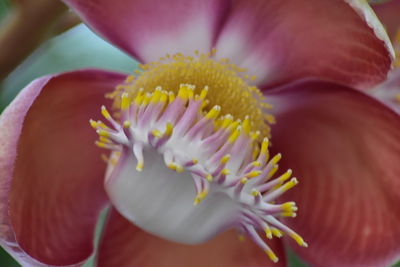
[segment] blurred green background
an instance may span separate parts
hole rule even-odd
[[[137,63],[133,60],[95,35],[85,26],[81,24],[64,33],[45,42],[30,56],[21,64],[4,80],[0,83],[0,113],[23,87],[36,78],[46,74],[60,72],[82,68],[93,67],[125,72],[131,72],[137,67]],[[10,267],[19,266],[5,251],[0,248],[0,267]],[[10,6],[8,0],[0,0],[0,24],[9,10]],[[289,266],[295,267],[308,266],[303,263],[291,252],[289,252]],[[86,267],[92,266],[92,262],[87,262]],[[400,267],[400,263],[395,266]]]

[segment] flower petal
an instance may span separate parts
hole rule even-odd
[[[298,187],[288,192],[284,197],[297,202],[299,207],[298,218],[286,221],[290,226],[301,234],[309,244],[309,248],[305,249],[293,246],[298,254],[314,266],[387,266],[400,255],[400,230],[398,226],[400,222],[400,171],[400,116],[372,98],[358,91],[337,85],[315,81],[293,84],[271,93],[270,97],[277,108],[276,115],[277,123],[272,130],[272,142],[274,148],[284,155],[280,165],[284,169],[290,167],[299,178],[300,183]]]
[[[88,119],[97,117],[99,108],[104,101],[104,94],[125,78],[121,75],[97,70],[86,70],[45,77],[33,82],[25,88],[3,113],[0,119],[0,243],[22,264],[31,266],[46,266],[53,265],[62,266],[79,264],[92,254],[94,229],[100,209],[108,202],[102,185],[105,168],[105,164],[100,160],[100,151],[93,145],[96,135],[88,124]]]
[[[370,91],[371,95],[375,97],[383,102],[389,106],[394,110],[400,114],[400,68],[395,68],[390,74],[389,72],[388,78],[385,82],[377,86],[377,87]]]
[[[285,266],[285,259],[282,245],[278,240],[274,242],[269,242],[272,248],[281,260],[276,264],[270,261],[266,254],[261,251],[251,240],[247,240],[240,242],[235,232],[227,232],[202,245],[188,246],[170,242],[151,235],[141,230],[125,219],[114,210],[112,210],[100,245],[98,257],[98,267],[107,266],[116,266],[167,267],[171,266],[178,267],[202,267],[206,266],[213,267],[220,267],[224,266],[235,267],[260,267],[275,266],[273,267]]]
[[[387,1],[383,3],[377,4],[373,4],[372,6],[379,19],[381,20],[387,31],[390,37],[393,39],[398,31],[400,30],[400,1],[396,0],[390,0],[392,1]]]
[[[317,77],[363,88],[369,87],[383,80],[390,67],[393,56],[393,49],[387,36],[382,26],[368,5],[359,1],[352,1],[312,0],[307,2],[291,0],[283,1],[245,0],[247,1],[235,1],[226,23],[221,31],[216,47],[218,56],[232,59],[234,63],[246,68],[253,74],[257,76],[257,82],[270,87],[304,77]]]
[[[139,60],[146,62],[157,60],[168,53],[182,53],[191,54],[197,49],[206,53],[210,50],[223,14],[226,9],[227,0],[205,0],[199,1],[171,0],[167,1],[159,0],[131,0],[127,1],[121,0],[116,1],[100,0],[62,0],[73,8],[95,31]]]

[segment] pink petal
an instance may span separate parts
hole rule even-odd
[[[393,39],[395,36],[397,31],[400,31],[400,1],[398,0],[391,0],[380,4],[376,4],[372,5],[373,8],[378,17],[386,28],[390,37]]]
[[[279,241],[269,243],[280,259],[277,264],[272,263],[264,252],[254,245],[250,239],[240,243],[236,232],[227,232],[222,234],[205,244],[194,246],[183,245],[166,241],[151,235],[141,230],[125,219],[114,210],[112,210],[100,245],[98,259],[98,267],[107,266],[130,266],[151,267],[155,266],[160,267],[206,267],[262,267],[275,266],[273,267],[285,266],[285,258],[283,252],[283,247]]]
[[[283,1],[245,0],[235,1],[216,45],[218,56],[230,58],[242,67],[248,68],[251,73],[257,76],[257,82],[270,87],[304,77],[314,77],[326,79],[362,88],[370,87],[386,78],[386,74],[390,67],[393,56],[393,50],[383,28],[367,4],[362,5],[360,1],[351,1],[316,0],[302,1],[289,0]]]
[[[97,119],[100,107],[105,101],[103,95],[124,79],[123,75],[96,70],[85,70],[40,78],[27,86],[1,115],[0,122],[0,242],[23,266],[47,266],[51,265],[64,266],[77,266],[91,255],[93,247],[93,233],[99,212],[108,201],[102,186],[105,164],[100,158],[101,151],[94,146],[96,134],[87,123],[90,118]]]
[[[180,53],[191,54],[196,50],[209,52],[214,39],[223,14],[226,9],[227,0],[207,0],[197,1],[175,0],[119,0],[115,1],[101,0],[62,0],[73,8],[93,29],[110,41],[138,59],[146,62],[156,60],[168,53]]]
[[[299,207],[298,217],[286,222],[303,236],[309,245],[307,249],[299,248],[296,244],[292,247],[307,261],[316,266],[387,266],[400,256],[400,205],[400,116],[385,106],[361,92],[333,84],[318,82],[303,82],[290,85],[271,94],[270,99],[275,103],[277,124],[272,129],[272,143],[275,150],[283,153],[283,159],[279,166],[283,169],[290,168],[299,177],[300,185],[285,194],[285,198],[296,201]]]
[[[386,104],[394,110],[400,114],[400,68],[395,68],[390,74],[389,72],[388,78],[385,82],[377,86],[377,87],[370,91],[371,95],[375,97]]]

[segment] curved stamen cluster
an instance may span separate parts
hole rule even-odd
[[[252,125],[248,116],[243,120],[236,120],[230,115],[219,116],[221,109],[217,104],[206,112],[207,98],[208,87],[203,88],[199,94],[194,93],[194,86],[182,83],[176,96],[173,92],[168,92],[159,87],[152,92],[145,93],[141,90],[135,95],[125,93],[121,94],[120,109],[121,123],[114,120],[105,107],[102,107],[102,114],[112,127],[109,127],[100,121],[89,121],[98,134],[100,139],[95,143],[100,147],[118,151],[129,149],[136,159],[136,171],[142,171],[145,166],[143,152],[148,149],[154,150],[162,157],[167,167],[177,172],[189,172],[192,178],[196,192],[194,199],[194,205],[199,205],[209,194],[224,193],[238,205],[238,212],[234,227],[246,234],[266,252],[272,260],[276,262],[278,258],[260,236],[259,231],[265,232],[266,237],[270,239],[274,236],[280,237],[285,233],[292,237],[302,246],[307,245],[300,236],[279,221],[277,217],[286,216],[295,217],[297,208],[294,202],[288,202],[281,204],[271,203],[278,197],[297,184],[296,178],[291,178],[291,169],[275,179],[271,179],[278,170],[278,163],[281,158],[280,153],[270,158],[268,147],[269,141],[265,137],[260,145],[258,141],[259,131],[251,131]]]

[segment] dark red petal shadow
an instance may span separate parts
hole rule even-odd
[[[282,245],[279,239],[269,243],[281,261],[276,264],[270,261],[268,257],[260,248],[253,244],[251,240],[247,239],[243,242],[240,242],[236,232],[231,231],[221,234],[203,245],[189,246],[170,242],[151,235],[143,231],[132,224],[120,215],[116,210],[112,210],[99,248],[98,260],[98,267],[114,266],[147,267],[206,267],[266,267],[270,266],[273,267],[286,266]]]
[[[316,266],[387,266],[400,256],[400,205],[400,116],[382,104],[361,92],[333,84],[314,81],[296,83],[271,93],[271,100],[276,106],[277,123],[272,130],[273,151],[283,152],[283,159],[280,165],[283,169],[292,168],[295,175],[299,178],[300,184],[283,196],[287,200],[297,201],[299,208],[298,218],[287,220],[287,223],[302,235],[309,244],[309,248],[293,247],[301,257]]]
[[[108,202],[103,187],[105,164],[100,158],[101,150],[93,146],[97,134],[87,125],[90,118],[98,119],[100,106],[106,103],[103,95],[124,79],[123,75],[96,70],[86,70],[45,77],[33,82],[25,88],[2,114],[0,120],[0,242],[23,266],[78,265],[91,255],[93,247],[93,234],[99,211]]]

